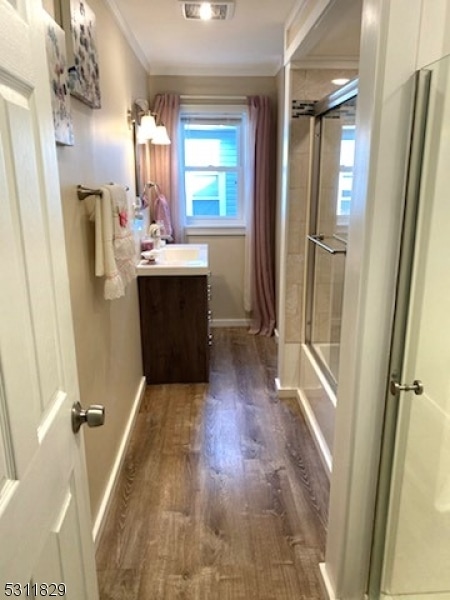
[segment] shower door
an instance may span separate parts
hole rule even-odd
[[[408,245],[408,226],[404,230],[400,274],[409,269],[408,285],[400,285],[396,304],[405,307],[403,316],[396,315],[394,331],[393,355],[400,343],[402,351],[397,369],[391,355],[391,380],[387,403],[383,450],[378,497],[374,548],[371,567],[370,598],[396,598],[420,600],[448,600],[450,596],[450,265],[450,171],[450,55],[419,73],[415,113],[422,114],[415,124],[411,156],[416,168],[410,168],[408,190],[414,186],[419,205],[411,222],[411,251],[404,252]],[[400,389],[398,384],[409,384],[410,390]],[[409,259],[411,267],[404,263]]]
[[[345,260],[352,191],[355,136],[355,122],[357,81],[354,81],[320,102],[316,106],[312,181],[308,249],[306,316],[306,341],[332,387],[336,392],[339,365],[342,304],[345,270]]]

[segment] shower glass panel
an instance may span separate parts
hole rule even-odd
[[[355,123],[357,82],[353,82],[317,104],[315,122],[315,139],[312,192],[308,241],[307,327],[306,332],[306,340],[333,389],[337,388],[339,364],[342,303],[345,272],[345,262],[348,228],[351,205],[355,140]]]

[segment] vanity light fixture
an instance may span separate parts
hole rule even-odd
[[[155,132],[150,142],[155,145],[168,145],[172,143],[168,135],[166,127],[162,124],[156,126]]]
[[[130,128],[135,127],[136,140],[138,144],[143,144],[150,140],[152,144],[157,144],[166,145],[171,143],[165,126],[161,124],[157,125],[156,116],[150,110],[148,101],[144,99],[136,99],[132,109],[128,111],[128,120]]]
[[[153,138],[155,134],[156,128],[156,122],[154,116],[151,114],[146,114],[141,118],[141,122],[139,126],[138,135],[139,139],[149,140]]]
[[[131,110],[128,111],[128,121],[130,129],[133,125],[136,129],[136,136],[139,143],[144,143],[144,141],[152,138],[156,128],[156,123],[153,115],[150,113],[148,101],[144,99],[136,99]]]

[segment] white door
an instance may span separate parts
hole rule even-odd
[[[82,439],[71,431],[71,406],[79,399],[57,169],[40,3],[36,0],[0,0],[0,597],[62,597],[74,600],[94,600],[98,598]]]
[[[416,395],[412,390],[398,393],[399,409],[383,568],[382,589],[386,598],[450,600],[450,56],[429,67],[431,79],[425,139],[416,237],[405,348],[401,378],[403,383],[409,384],[420,379],[424,387],[422,394]]]

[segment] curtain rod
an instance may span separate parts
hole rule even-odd
[[[180,100],[246,100],[248,96],[240,95],[232,96],[222,95],[180,95]]]

